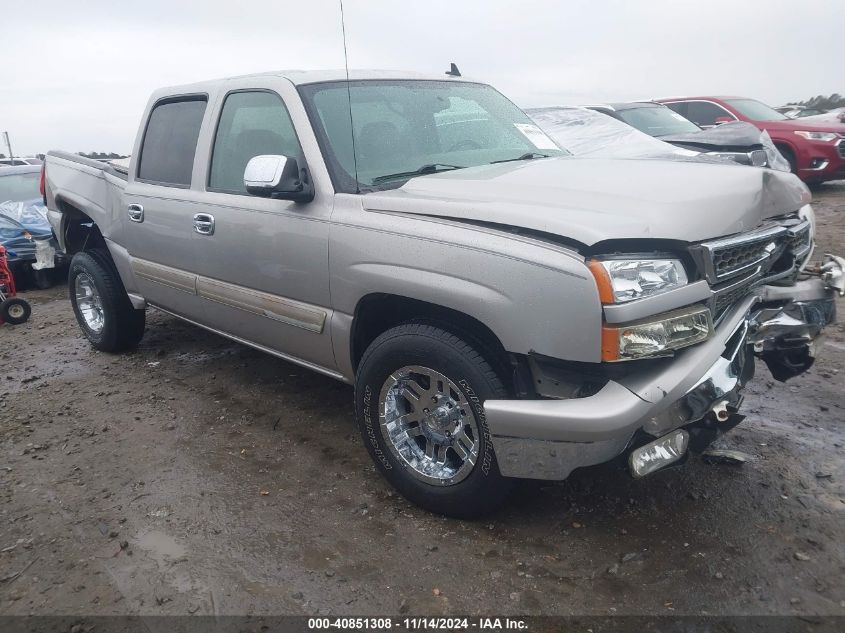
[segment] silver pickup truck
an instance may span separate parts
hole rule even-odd
[[[159,89],[146,106],[128,171],[57,151],[47,155],[44,192],[55,233],[71,259],[70,300],[82,331],[97,349],[114,352],[136,345],[143,335],[147,306],[354,385],[357,420],[364,443],[381,472],[404,496],[435,512],[471,517],[492,509],[506,496],[511,478],[565,479],[573,469],[625,456],[635,477],[682,460],[740,422],[741,389],[754,373],[756,355],[783,381],[812,365],[820,330],[834,319],[834,294],[843,290],[843,260],[830,256],[812,265],[814,221],[807,188],[791,174],[731,164],[571,157],[493,87],[471,80],[397,73],[279,72]]]

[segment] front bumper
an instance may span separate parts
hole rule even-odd
[[[845,178],[845,138],[841,138],[833,143],[829,142],[811,142],[804,159],[798,170],[801,179],[810,182],[820,182]]]
[[[675,429],[709,417],[727,423],[742,401],[741,389],[753,377],[755,353],[770,363],[764,352],[776,350],[795,359],[803,355],[802,349],[812,356],[815,352],[813,346],[822,328],[835,319],[834,292],[820,279],[811,279],[789,288],[763,287],[759,293],[732,307],[708,342],[677,352],[673,357],[654,362],[642,371],[608,382],[598,393],[587,397],[563,400],[493,400],[485,402],[485,412],[500,470],[504,476],[556,480],[564,479],[576,468],[608,461],[624,451],[640,431],[652,437],[659,437]],[[769,288],[773,297],[787,290],[801,300],[764,300]]]

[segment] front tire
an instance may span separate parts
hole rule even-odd
[[[386,331],[369,346],[361,361],[356,378],[356,415],[361,435],[372,458],[383,475],[404,497],[427,510],[458,518],[473,518],[490,512],[505,500],[512,483],[500,475],[483,407],[484,400],[507,398],[507,392],[491,364],[471,345],[459,337],[436,326],[409,322]]]
[[[93,347],[104,352],[119,352],[136,346],[143,335],[145,324],[145,311],[134,309],[117,272],[107,252],[98,249],[75,254],[71,262],[68,278],[71,303],[80,328]]]

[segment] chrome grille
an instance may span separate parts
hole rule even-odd
[[[717,278],[724,278],[745,270],[751,266],[756,265],[767,258],[773,244],[769,239],[761,242],[742,244],[719,249],[712,253],[715,274]]]
[[[712,285],[751,271],[771,259],[787,234],[787,228],[779,224],[747,233],[701,244],[704,254],[705,274]]]
[[[838,150],[840,157],[845,158],[845,135],[839,134],[842,138],[838,143]]]
[[[765,150],[753,150],[749,153],[749,157],[751,165],[757,167],[764,167],[768,166],[768,156]]]
[[[808,252],[812,246],[810,226],[808,222],[793,229],[788,230],[790,233],[787,244],[787,250],[793,253],[797,260],[801,260]]]
[[[780,223],[770,225],[754,231],[704,243],[691,248],[692,255],[701,265],[712,290],[710,306],[714,320],[718,320],[726,310],[749,295],[757,285],[767,280],[782,279],[796,272],[798,266],[807,257],[812,245],[810,223],[794,216]]]
[[[753,274],[748,278],[740,281],[741,282],[732,283],[723,288],[714,291],[711,308],[713,315],[718,318],[730,307],[750,294],[750,292],[759,279],[759,275]]]

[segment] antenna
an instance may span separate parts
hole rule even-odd
[[[350,129],[355,177],[356,193],[360,194],[360,183],[358,177],[357,154],[355,144],[355,140],[353,118],[351,102],[351,95],[348,58],[346,39],[345,22],[343,6],[343,0],[339,0],[341,17],[345,68],[347,93],[349,109]]]
[[[455,77],[461,77],[461,74],[457,66],[453,61],[450,65],[450,70],[445,73],[447,75]]]

